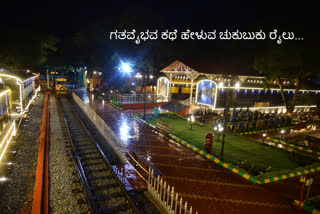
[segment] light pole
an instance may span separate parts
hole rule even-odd
[[[222,135],[222,139],[220,155],[221,160],[225,159],[224,158],[224,151],[225,135],[227,127],[228,120],[229,116],[228,113],[229,111],[231,98],[230,89],[231,84],[233,84],[233,80],[235,76],[231,76],[228,80],[228,87],[227,94],[226,105],[224,115],[224,126]],[[240,83],[238,81],[233,88],[238,89],[240,87]]]
[[[145,89],[144,94],[144,111],[143,118],[145,121],[146,107],[146,70],[143,70],[144,82],[144,91]]]
[[[194,121],[195,121],[194,115],[190,115],[192,116],[188,117],[188,121],[190,124],[190,130],[192,130],[192,126]]]
[[[136,80],[136,95],[138,92],[138,79],[142,78],[142,75],[139,73],[138,72],[135,76]]]
[[[265,143],[265,139],[267,134],[265,133],[263,133],[262,136],[262,143]]]
[[[284,138],[285,130],[283,128],[280,132],[281,136],[282,141]]]
[[[220,124],[218,124],[218,125],[214,127],[214,130],[217,134],[218,132],[218,137],[217,141],[219,142],[219,138],[221,134],[224,130],[224,127]]]

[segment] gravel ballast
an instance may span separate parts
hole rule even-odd
[[[16,137],[13,138],[6,152],[6,162],[12,162],[12,165],[6,170],[4,169],[5,165],[3,162],[0,166],[1,173],[0,177],[5,176],[8,180],[0,183],[0,213],[12,214],[15,213],[31,213],[36,170],[37,164],[39,145],[40,128],[45,94],[40,94],[40,96],[36,98],[30,106],[26,117],[22,119],[22,121],[17,133]]]
[[[72,161],[70,160],[72,156],[68,156],[68,150],[66,146],[65,142],[62,136],[62,132],[60,124],[60,119],[58,115],[57,104],[57,100],[55,95],[50,95],[50,136],[49,159],[49,185],[50,183],[49,191],[49,195],[50,213],[90,213],[89,206],[85,203],[77,203],[79,200],[84,202],[86,197],[84,192],[76,193],[78,192],[73,190],[82,190],[82,184],[78,181],[80,180]]]

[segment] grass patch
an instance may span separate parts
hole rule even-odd
[[[305,200],[307,201],[304,201],[305,204],[315,209],[320,210],[320,195],[315,197]]]
[[[294,152],[290,152],[267,145],[259,143],[251,139],[232,134],[228,134],[225,138],[224,161],[242,169],[252,175],[257,176],[258,179],[262,179],[289,173],[299,170],[310,168],[310,166],[320,166],[319,162],[314,158]],[[184,119],[179,116],[172,114],[162,114],[157,117],[152,118],[149,122],[155,125],[158,119],[168,124],[173,127],[171,134],[183,139],[197,147],[204,150],[205,142],[205,135],[209,132],[213,132],[212,127],[207,125],[193,124],[192,130],[189,129],[190,125],[187,120]],[[217,142],[217,136],[215,136],[212,150],[212,154],[216,157],[219,157],[221,145],[221,135],[220,138],[220,142]]]

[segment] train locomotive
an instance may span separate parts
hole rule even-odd
[[[63,96],[68,94],[67,85],[66,86],[67,79],[63,78],[57,78],[55,81],[55,92],[57,96],[61,96],[61,95]]]

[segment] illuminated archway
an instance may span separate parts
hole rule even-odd
[[[210,107],[213,109],[215,109],[216,105],[217,93],[217,85],[214,81],[206,79],[204,80],[202,80],[197,83],[196,98],[196,103],[200,105],[205,105]]]
[[[168,100],[169,94],[169,90],[170,88],[169,83],[169,79],[165,77],[160,77],[159,79],[158,77],[157,86],[157,96],[162,96],[167,100]]]

